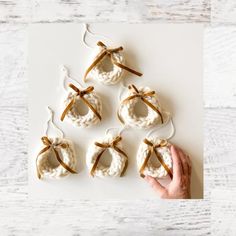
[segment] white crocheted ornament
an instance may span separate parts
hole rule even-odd
[[[112,49],[108,49],[106,45],[100,41],[97,43],[98,47],[96,50],[96,55],[93,59],[92,63],[91,64],[86,71],[84,77],[84,81],[85,81],[87,77],[98,81],[106,85],[112,85],[116,84],[121,80],[123,73],[124,70],[128,71],[138,76],[142,76],[142,73],[136,71],[124,65],[124,60],[125,62],[124,56],[119,52],[123,50],[123,47],[120,47]],[[108,68],[108,60],[110,60],[109,67],[111,67],[112,68]]]
[[[126,169],[128,161],[128,157],[127,156],[122,150],[121,138],[122,137],[111,135],[110,134],[101,139],[90,146],[89,147],[87,152],[86,159],[87,166],[92,176],[103,177],[108,177],[106,176],[115,177],[123,176],[124,173]],[[110,166],[105,166],[100,163],[99,160],[104,152],[106,150],[110,152],[112,159]]]
[[[75,154],[72,142],[67,139],[61,138],[57,138],[59,137],[53,138],[43,137],[42,140],[44,144],[44,146],[40,152],[38,156],[36,161],[37,173],[39,178],[45,177],[54,178],[60,178],[68,175],[71,173],[77,173],[73,170],[75,170],[77,161],[76,160]]]
[[[121,122],[128,126],[137,128],[142,129],[144,129],[152,127],[157,124],[163,123],[163,118],[157,96],[154,91],[153,91],[148,87],[141,87],[138,89],[133,85],[131,85],[123,100],[122,102],[121,100],[120,106],[118,112],[118,117],[120,118]],[[141,99],[147,107],[147,114],[145,117],[141,116],[137,116],[134,111],[134,110],[136,103]]]
[[[73,89],[73,91],[69,93],[65,101],[64,102],[66,106],[66,108],[63,113],[61,117],[62,122],[63,121],[65,117],[67,121],[78,127],[89,127],[96,124],[101,120],[102,104],[99,97],[93,90],[94,88],[91,86],[84,90],[79,90],[78,88],[71,84],[68,85]],[[88,107],[88,113],[85,115],[81,115],[79,112],[78,105],[79,101],[84,102]]]
[[[172,171],[171,173],[172,165],[172,159],[170,151],[170,146],[168,142],[166,140],[160,139],[156,137],[152,137],[145,140],[140,145],[137,154],[137,163],[138,169],[142,177],[147,175],[156,178],[162,178],[167,176],[168,174],[172,179]],[[154,166],[154,165],[151,160],[151,155],[153,154],[158,159],[160,163],[159,166]],[[156,155],[157,152],[158,158]]]
[[[112,63],[110,63],[111,68],[108,72],[106,69],[106,65],[105,64],[109,58],[105,58],[105,56],[91,71],[89,75],[90,78],[98,81],[106,85],[112,85],[116,84],[121,80],[123,72],[123,69],[117,66]],[[119,52],[117,52],[112,54],[113,58],[119,63],[124,63],[124,60],[125,62],[123,55]],[[104,49],[100,48],[99,49],[98,55],[93,59],[95,60],[97,59],[99,55],[104,51],[102,50]]]

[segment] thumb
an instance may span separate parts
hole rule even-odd
[[[150,176],[145,176],[145,178],[144,178],[154,190],[156,192],[161,196],[165,192],[165,188],[154,178]]]

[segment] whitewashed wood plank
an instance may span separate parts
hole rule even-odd
[[[205,235],[209,234],[210,224],[210,207],[208,201],[160,201],[138,201],[134,200],[133,202],[83,202],[55,202],[54,211],[50,206],[53,204],[49,202],[45,203],[40,202],[41,210],[40,208],[41,215],[38,214],[38,208],[34,208],[33,212],[36,217],[32,219],[34,228],[38,235],[43,235],[53,233],[53,229],[57,228],[62,229],[62,234],[58,231],[60,235],[91,235],[129,235],[132,233],[135,235],[145,234],[143,235]],[[49,218],[48,215],[53,215],[54,217]],[[40,228],[37,226],[41,224]]]
[[[4,24],[0,26],[0,90],[1,106],[8,106],[10,105],[15,106],[25,106],[27,103],[27,77],[26,73],[27,47],[27,25],[10,25]]]
[[[236,4],[235,0],[212,0],[211,3],[211,11],[212,9],[211,17],[211,21],[212,23],[223,24],[236,24]]]
[[[236,123],[236,109],[232,109],[205,109],[204,138],[205,136],[204,145],[204,165],[205,187],[205,193],[207,197],[210,197],[210,193],[212,189],[222,187],[229,189],[236,188]]]
[[[0,171],[0,190],[1,194],[9,194],[8,199],[12,193],[14,198],[14,194],[19,195],[25,195],[27,188],[27,165],[28,165],[26,157],[27,157],[27,141],[28,121],[27,108],[25,107],[4,106],[0,105],[0,136],[1,140],[0,145],[0,154],[1,158]]]
[[[236,189],[220,188],[213,190],[211,195],[212,213],[211,215],[212,223],[211,227],[212,235],[221,236],[235,235],[236,231],[236,200],[235,202],[236,196]]]
[[[32,10],[32,4],[31,6],[32,1],[28,0],[19,0],[21,1],[13,0],[1,0],[0,3],[0,24],[5,23],[25,23],[30,21],[30,17],[29,19],[31,8]]]
[[[170,1],[160,0],[144,0],[146,1],[138,0],[131,1],[121,0],[89,0],[85,1],[81,0],[64,0],[60,1],[54,0],[32,0],[34,1],[24,0],[19,1],[15,0],[4,0],[0,2],[0,22],[5,23],[18,23],[39,22],[85,22],[83,21],[92,22],[116,21],[119,22],[141,22],[160,21],[183,22],[209,22],[210,18],[210,0],[174,0]]]
[[[147,9],[147,19],[149,22],[152,21],[162,21],[162,19],[167,19],[165,20],[172,22],[170,23],[177,22],[209,22],[210,20],[211,5],[210,1],[206,0],[202,0],[198,1],[199,0],[183,1],[175,0],[171,1],[161,0],[160,1],[154,0],[148,0],[146,1]]]
[[[208,27],[205,29],[204,44],[204,97],[205,107],[236,107],[236,77],[235,79],[236,71],[236,26],[222,26],[220,27]]]

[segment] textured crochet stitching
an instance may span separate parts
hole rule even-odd
[[[160,167],[156,167],[151,163],[153,162],[149,161],[144,169],[142,173],[143,175],[147,175],[151,176],[155,178],[162,178],[168,175],[168,173],[162,165],[158,166]],[[139,171],[142,166],[147,156],[150,149],[150,146],[143,142],[142,142],[139,147],[137,155],[137,164]],[[169,145],[166,146],[158,148],[158,152],[161,156],[163,161],[167,166],[170,170],[172,167],[172,161]],[[152,145],[157,145],[161,143],[162,140],[158,138],[154,137],[148,139],[154,144]]]
[[[118,113],[124,123],[124,124],[128,125],[132,127],[140,128],[148,128],[152,127],[159,122],[161,122],[161,118],[160,114],[159,114],[151,108],[152,107],[147,106],[147,116],[143,117],[140,117],[136,116],[134,111],[135,105],[139,100],[139,96],[125,102],[122,101],[119,108]],[[145,99],[154,106],[160,110],[158,100],[156,94],[151,95],[153,96],[146,96]],[[145,87],[141,87],[137,90],[141,93],[145,93],[152,92],[151,88]],[[124,100],[134,95],[132,91],[128,89],[128,92]]]
[[[52,148],[51,148],[44,152],[38,156],[36,163],[37,167],[37,169],[40,175],[43,176],[51,178],[60,178],[69,175],[71,172],[66,169],[61,165],[58,162],[58,166],[52,166],[51,161],[50,163],[49,158],[55,158],[55,154]],[[76,159],[72,143],[69,140],[60,138],[51,138],[49,139],[52,144],[57,150],[60,155],[61,160],[68,166],[72,169],[74,170],[76,167]],[[59,146],[63,144],[63,148]]]
[[[122,175],[127,165],[127,160],[128,162],[127,156],[126,156],[119,152],[111,146],[111,147],[106,149],[110,152],[110,153],[112,157],[112,161],[109,167],[103,166],[99,161],[93,173],[93,176],[102,177],[110,176],[114,177],[118,177]],[[89,170],[90,171],[91,171],[100,153],[104,151],[104,148],[94,144],[92,144],[88,149],[86,159],[87,166]],[[116,139],[116,137],[112,135],[108,135],[103,139],[99,140],[98,143],[103,144],[105,145],[110,144]],[[122,146],[121,142],[117,142],[116,146],[121,150],[122,150]]]
[[[100,120],[100,118],[93,110],[89,109],[87,114],[86,115],[82,115],[78,114],[76,107],[76,100],[80,100],[81,98],[80,96],[76,96],[78,95],[74,92],[70,92],[67,97],[64,103],[65,103],[66,107],[74,98],[75,100],[75,102],[71,109],[67,112],[66,116],[67,120],[73,124],[74,126],[81,127],[88,127],[97,124]],[[97,113],[101,114],[102,110],[102,104],[98,95],[93,91],[89,93],[82,96],[92,105],[92,106],[97,112]]]
[[[104,58],[92,69],[89,75],[89,77],[102,83],[106,85],[113,85],[119,82],[121,78],[123,73],[123,69],[115,65],[112,66],[112,70],[107,72],[103,70],[102,64],[105,63],[105,58]],[[113,58],[119,63],[124,63],[124,60],[125,62],[123,55],[119,52],[115,52],[117,53],[113,53]],[[103,51],[103,48],[100,48],[100,52],[98,55]],[[95,58],[96,60],[96,57]]]

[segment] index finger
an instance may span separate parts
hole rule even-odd
[[[181,161],[177,148],[173,145],[171,145],[171,153],[173,164],[173,179],[178,179],[182,176],[183,172],[183,168],[181,162]]]

